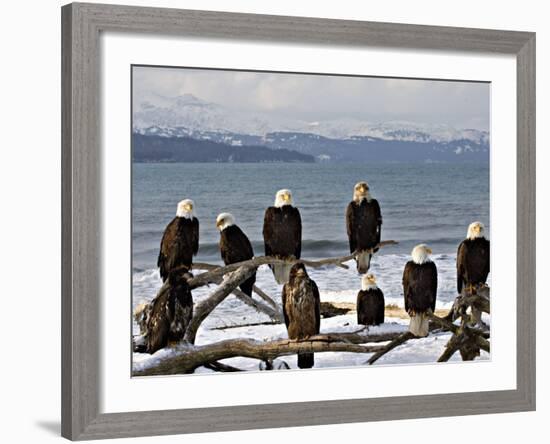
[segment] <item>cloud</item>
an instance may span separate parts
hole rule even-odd
[[[240,110],[269,112],[289,118],[316,120],[352,117],[377,122],[400,120],[429,124],[445,124],[456,127],[488,130],[490,121],[490,87],[489,83],[338,76],[293,74],[281,73],[175,68],[135,67],[133,73],[134,101],[154,100],[158,96],[172,97],[184,94],[192,94],[202,100],[220,104],[231,109]]]

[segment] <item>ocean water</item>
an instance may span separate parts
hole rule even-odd
[[[456,251],[471,221],[482,220],[490,236],[489,166],[485,164],[332,164],[328,163],[302,164],[133,164],[133,228],[132,233],[133,305],[153,298],[161,285],[156,266],[159,245],[165,227],[175,215],[177,202],[185,198],[193,198],[200,223],[200,247],[196,261],[222,264],[218,248],[219,234],[215,226],[216,215],[221,212],[230,212],[235,216],[237,223],[250,238],[256,255],[263,255],[262,225],[265,208],[273,204],[276,191],[284,187],[292,190],[295,204],[300,210],[303,226],[302,257],[312,259],[349,254],[345,223],[345,208],[351,199],[354,183],[363,180],[368,181],[372,194],[380,203],[383,219],[382,240],[394,239],[400,244],[382,248],[373,258],[371,270],[377,276],[379,287],[384,291],[387,303],[394,302],[403,305],[401,280],[403,268],[414,245],[427,242],[432,248],[439,273],[438,306],[447,306],[455,299],[456,278],[455,271]],[[354,300],[360,285],[360,278],[352,261],[349,271],[334,267],[309,270],[310,275],[319,285],[322,300]],[[207,325],[237,323],[237,319],[249,319],[251,309],[230,296],[208,320]],[[266,266],[258,270],[258,285],[279,301],[281,291]],[[204,288],[194,291],[194,298],[197,302],[212,289]]]

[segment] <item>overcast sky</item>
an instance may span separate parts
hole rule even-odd
[[[290,74],[174,68],[135,67],[133,73],[134,99],[135,103],[150,99],[156,95],[171,97],[184,94],[192,94],[202,100],[219,104],[232,109],[251,111],[268,111],[281,116],[305,120],[319,120],[341,118],[359,118],[375,122],[402,120],[427,124],[445,124],[458,128],[473,128],[488,131],[490,119],[489,108],[490,84],[480,83],[338,76]]]

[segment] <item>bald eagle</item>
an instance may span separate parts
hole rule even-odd
[[[178,203],[176,216],[167,226],[162,237],[157,264],[163,282],[165,282],[172,270],[179,268],[190,270],[192,265],[193,256],[197,254],[199,246],[199,221],[194,215],[194,202],[188,198]]]
[[[412,260],[408,261],[404,269],[403,278],[403,282],[405,309],[411,318],[409,327],[409,331],[418,337],[424,337],[428,335],[429,329],[429,320],[425,314],[435,311],[437,291],[437,268],[430,258],[432,251],[426,244],[421,244],[414,247],[412,251]]]
[[[477,286],[481,284],[485,284],[490,270],[490,241],[484,237],[484,225],[480,222],[473,222],[468,228],[466,239],[462,241],[458,248],[457,257],[457,290],[460,295],[464,285],[468,287]]]
[[[365,182],[358,182],[354,188],[353,199],[348,205],[346,211],[346,224],[349,243],[350,253],[357,253],[356,258],[358,272],[362,274],[366,273],[369,269],[372,255],[368,250],[378,251],[377,245],[380,243],[381,235],[382,216],[379,204],[377,200],[371,197],[368,184]]]
[[[320,299],[318,287],[314,281],[310,279],[306,271],[305,266],[301,263],[296,263],[291,268],[288,282],[283,286],[282,295],[283,313],[289,339],[305,339],[311,336],[318,334],[320,330]],[[299,368],[311,368],[314,364],[314,353],[299,353],[297,361]]]
[[[143,341],[135,347],[134,351],[153,354],[158,350],[165,347],[171,342],[180,341],[184,336],[193,314],[193,301],[191,291],[187,281],[192,276],[188,273],[183,274],[176,272],[169,274],[168,285],[163,286],[160,292],[151,303],[142,305],[137,308],[134,314],[136,320],[140,326]]]
[[[284,189],[277,192],[274,205],[266,209],[264,218],[263,233],[265,252],[265,256],[273,256],[283,259],[300,259],[301,247],[302,225],[299,210],[293,206],[292,192],[289,190]],[[275,264],[270,266],[278,284],[283,284],[288,281],[290,270],[293,264]]]
[[[377,287],[375,276],[370,273],[362,276],[362,289],[358,292],[356,305],[357,315],[357,322],[361,325],[379,325],[384,323],[385,303],[383,292]]]
[[[216,225],[220,231],[220,240],[219,245],[222,259],[226,265],[247,260],[252,259],[254,255],[252,246],[247,236],[235,223],[235,219],[233,215],[229,213],[222,213],[217,216]],[[251,296],[256,277],[255,273],[240,285],[240,289],[249,296]]]

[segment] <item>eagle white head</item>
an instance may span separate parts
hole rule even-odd
[[[376,279],[374,275],[375,274],[369,273],[367,274],[362,276],[362,290],[365,291],[372,289],[376,289],[377,288]]]
[[[354,189],[353,196],[353,200],[357,202],[361,202],[361,200],[366,199],[369,201],[371,200],[371,196],[369,190],[369,186],[367,182],[362,181],[355,184]]]
[[[192,219],[194,216],[194,204],[193,200],[189,199],[184,199],[178,203],[177,208],[176,216],[179,217],[183,217],[188,219]]]
[[[413,248],[411,255],[414,263],[419,264],[423,264],[431,261],[430,256],[432,254],[432,250],[425,244],[419,244]]]
[[[484,228],[485,230],[484,224],[478,221],[475,221],[469,225],[467,233],[467,239],[473,240],[474,239],[479,238],[483,238],[485,233],[484,232]]]
[[[221,213],[217,216],[216,221],[216,227],[221,231],[222,231],[226,228],[235,224],[235,219],[233,215],[229,213]]]
[[[286,189],[281,189],[283,190],[279,190],[276,194],[274,206],[278,208],[282,207],[286,205],[293,205],[293,200],[292,193],[290,190]]]

